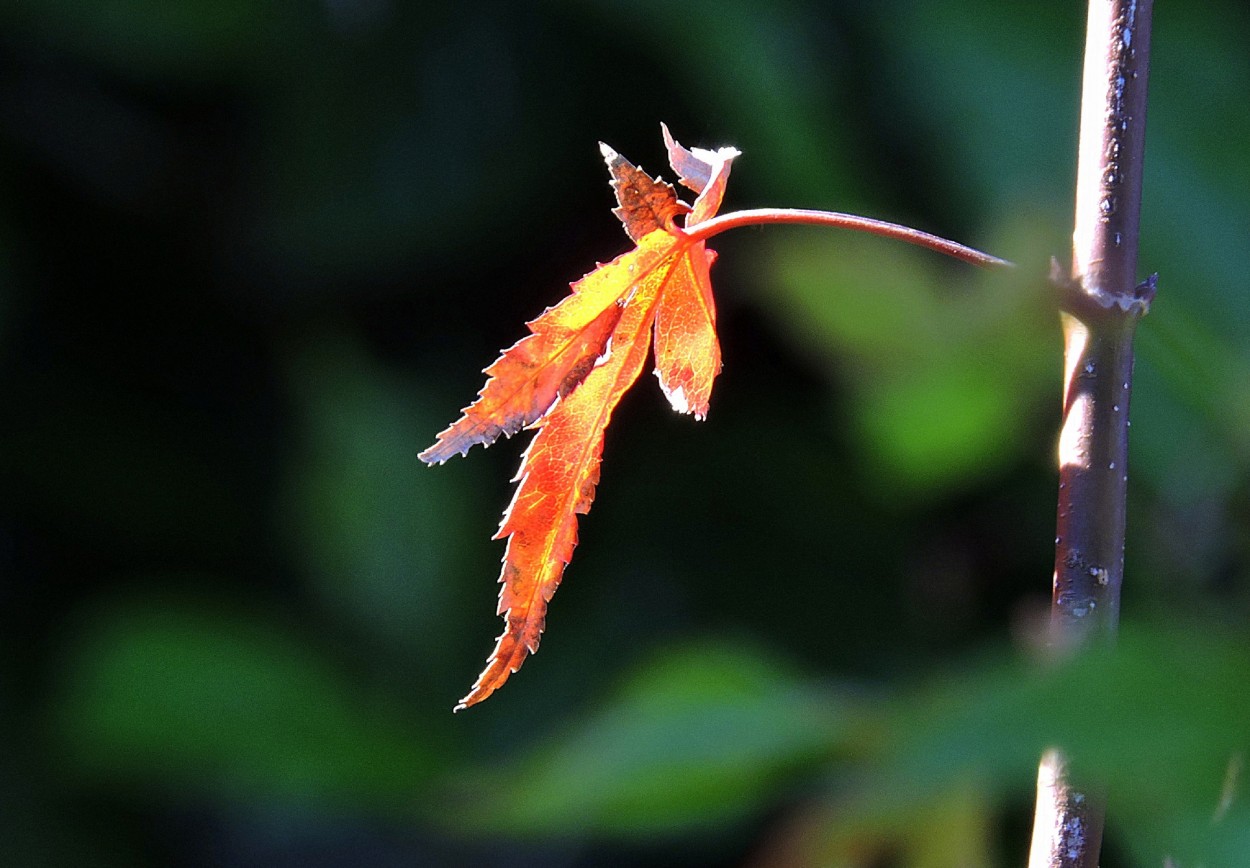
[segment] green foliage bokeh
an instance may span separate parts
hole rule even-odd
[[[1159,300],[1139,332],[1123,644],[1116,655],[1058,672],[1033,659],[1051,573],[1060,341],[1044,278],[1049,256],[1068,256],[1084,7],[1077,3],[570,2],[419,4],[340,0],[314,4],[46,0],[0,6],[0,818],[6,865],[845,865],[968,866],[1023,863],[1036,755],[1062,738],[1111,785],[1107,865],[1239,864],[1250,858],[1245,787],[1250,580],[1250,288],[1249,15],[1235,2],[1156,9],[1141,270],[1160,272]],[[715,281],[726,364],[705,424],[672,414],[649,377],[625,400],[609,433],[599,496],[552,610],[542,651],[489,703],[452,718],[497,634],[494,531],[522,445],[512,440],[431,470],[414,458],[480,387],[479,371],[575,278],[625,249],[595,142],[604,140],[652,173],[664,170],[660,120],[688,145],[740,147],[724,210],[779,205],[857,211],[955,238],[1020,263],[1013,275],[985,274],[891,242],[793,226],[741,231],[716,239]]]

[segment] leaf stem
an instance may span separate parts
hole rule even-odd
[[[1011,267],[1012,263],[950,240],[908,227],[876,219],[843,213],[800,209],[770,209],[766,208],[731,212],[684,229],[684,235],[694,241],[701,241],[726,231],[746,226],[778,224],[807,224],[855,230],[902,241],[936,251],[970,264],[986,267]]]
[[[1129,410],[1133,364],[1133,336],[1154,295],[1154,278],[1139,285],[1136,280],[1152,0],[1090,0],[1084,68],[1072,265],[1069,277],[1056,268],[1052,278],[1059,290],[1064,338],[1065,383],[1059,453],[1059,493],[1050,628],[1051,646],[1063,656],[1092,653],[1112,642],[1117,628],[1124,566]],[[1106,814],[1101,785],[1071,770],[1070,758],[1062,745],[1045,752],[1040,769],[1029,868],[1097,868]]]

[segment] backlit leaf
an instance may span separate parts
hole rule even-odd
[[[484,371],[490,378],[480,392],[478,400],[463,410],[464,415],[439,435],[436,444],[418,455],[426,463],[440,463],[457,454],[463,455],[475,444],[489,445],[501,435],[510,436],[543,416],[557,399],[569,393],[583,381],[603,353],[623,311],[617,300],[621,289],[616,270],[630,267],[625,261],[629,253],[573,285],[573,294],[529,323],[532,334],[514,345]]]
[[[687,213],[687,226],[713,217],[719,207],[735,149],[690,152],[676,144],[665,131],[675,170],[686,179],[695,174],[701,192],[692,207],[680,201],[672,187],[646,174],[606,145],[601,145],[618,201],[616,212],[637,247],[574,283],[571,295],[530,323],[531,335],[507,350],[486,372],[489,377],[477,400],[418,457],[435,464],[528,426],[537,429],[516,477],[518,487],[495,538],[507,539],[498,609],[507,624],[481,675],[457,710],[479,702],[503,684],[539,646],[548,604],[577,543],[577,515],[588,513],[598,481],[605,432],[616,404],[641,373],[654,333],[656,370],[662,389],[676,410],[705,418],[714,379],[721,367],[709,270],[716,255],[675,225],[674,218]]]

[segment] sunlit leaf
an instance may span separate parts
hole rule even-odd
[[[538,648],[550,600],[577,543],[577,515],[589,512],[598,480],[603,440],[613,409],[641,372],[655,331],[656,370],[662,388],[676,410],[703,418],[720,363],[709,271],[714,255],[673,223],[675,216],[688,213],[687,227],[711,218],[720,206],[735,149],[708,152],[704,188],[691,207],[679,202],[672,187],[642,172],[606,145],[601,147],[613,179],[618,215],[636,247],[573,284],[571,295],[529,324],[532,334],[508,350],[486,370],[488,378],[476,401],[418,457],[435,464],[528,426],[537,429],[516,477],[519,484],[496,537],[507,539],[498,609],[507,624],[484,670],[457,708],[464,708],[488,697]],[[673,143],[687,173],[700,157]]]

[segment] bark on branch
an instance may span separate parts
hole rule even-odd
[[[1065,350],[1063,417],[1059,447],[1059,492],[1050,642],[1060,654],[1089,653],[1113,640],[1117,625],[1123,576],[1129,409],[1132,380],[1134,330],[1154,296],[1154,278],[1139,285],[1136,277],[1145,129],[1152,0],[1090,0],[1084,67],[1072,265],[1067,277],[1057,268],[1053,278],[1060,293]],[[1044,754],[1039,774],[1030,868],[1097,868],[1105,816],[1105,799],[1099,785],[1075,773],[1062,745]]]

